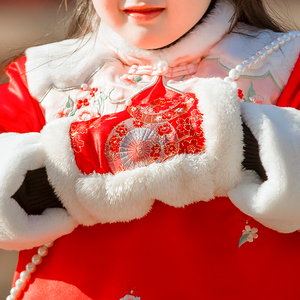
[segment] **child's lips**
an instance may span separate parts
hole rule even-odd
[[[124,9],[124,12],[131,18],[135,21],[139,22],[140,21],[148,21],[156,17],[161,14],[164,10],[164,8],[157,8],[153,7],[155,8],[128,8]]]

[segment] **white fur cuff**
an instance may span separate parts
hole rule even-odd
[[[300,229],[300,124],[300,112],[291,108],[281,108],[273,106],[268,106],[244,103],[242,106],[242,114],[246,124],[251,130],[258,141],[260,152],[260,157],[264,168],[265,168],[268,179],[262,183],[253,172],[247,171],[245,178],[241,184],[229,192],[229,197],[234,204],[245,213],[251,216],[266,226],[277,231],[287,233]]]
[[[99,223],[126,221],[142,217],[150,211],[153,203],[156,199],[174,207],[182,207],[198,201],[208,201],[218,195],[226,195],[228,190],[233,188],[241,179],[241,164],[243,157],[242,131],[238,97],[235,83],[227,83],[220,79],[194,79],[195,92],[199,100],[199,108],[203,115],[203,129],[206,140],[204,153],[198,154],[184,154],[178,155],[162,163],[154,163],[148,166],[122,172],[115,174],[99,174],[95,173],[87,175],[81,173],[77,167],[70,140],[69,129],[73,120],[69,118],[57,120],[49,123],[42,132],[42,140],[44,144],[46,153],[46,166],[49,179],[57,194],[70,214],[81,224],[88,225]]]
[[[28,133],[24,134],[8,133],[4,133],[0,135],[0,229],[0,248],[11,250],[17,250],[26,249],[41,245],[72,231],[76,224],[64,209],[48,209],[40,216],[27,215],[25,212],[12,197],[19,188],[23,182],[27,171],[37,169],[44,166],[44,149],[40,140],[41,138],[39,133]]]

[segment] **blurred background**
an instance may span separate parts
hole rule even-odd
[[[19,53],[25,47],[62,40],[66,34],[68,21],[74,8],[75,0],[68,0],[68,5],[66,10],[64,0],[0,0],[0,63],[4,61],[9,57]],[[300,28],[300,0],[266,0],[266,3],[272,8],[272,12],[278,21],[288,23],[292,29]],[[4,300],[9,293],[14,270],[16,266],[18,253],[15,251],[5,251],[0,249],[0,300]]]

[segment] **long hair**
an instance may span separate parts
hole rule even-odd
[[[234,6],[235,11],[231,21],[230,32],[234,30],[239,22],[242,22],[256,27],[262,29],[269,29],[275,32],[284,32],[288,30],[272,18],[267,11],[265,1],[263,0],[226,0]],[[82,38],[90,33],[96,32],[100,24],[100,19],[95,10],[93,5],[92,0],[77,0],[75,6],[73,15],[70,20],[67,34],[67,38]],[[25,53],[21,51],[21,53],[12,57],[11,57],[0,63],[0,75],[3,74],[7,66],[13,61],[21,57]],[[217,0],[212,0],[210,7],[214,6]]]

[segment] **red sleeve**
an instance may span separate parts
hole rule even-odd
[[[300,55],[297,62],[295,65],[293,72],[292,72],[288,82],[281,95],[276,105],[282,107],[293,107],[299,109],[300,109]]]
[[[25,72],[26,56],[8,66],[7,75],[9,79],[9,83],[0,86],[0,132],[15,132],[19,133],[34,132],[39,132],[45,124],[44,116],[37,100],[32,97],[29,92]]]

